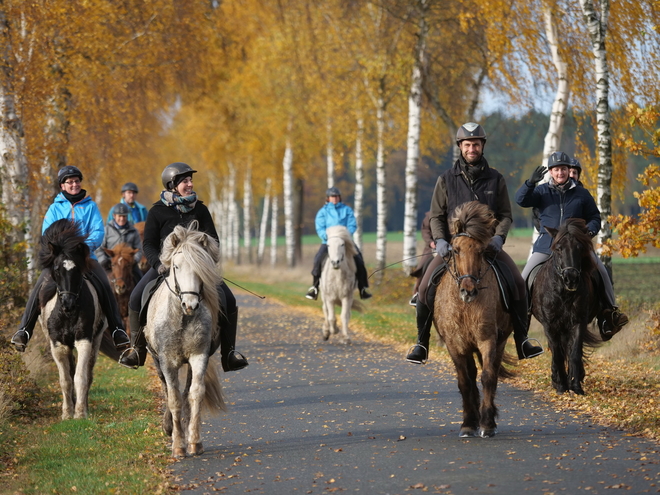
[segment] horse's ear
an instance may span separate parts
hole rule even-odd
[[[179,245],[181,241],[177,235],[177,234],[173,232],[169,237],[173,248]]]
[[[113,256],[114,258],[114,254],[113,250],[107,248],[103,248],[104,252],[109,256],[112,258]]]
[[[545,227],[545,229],[551,236],[553,239],[557,235],[558,231],[559,230],[551,227]]]
[[[189,225],[188,227],[193,230],[199,231],[199,221],[197,220],[193,220]]]

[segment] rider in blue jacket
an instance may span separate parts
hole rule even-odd
[[[601,216],[595,201],[587,189],[581,186],[569,176],[569,167],[576,167],[566,153],[558,151],[551,154],[548,160],[548,169],[551,175],[549,182],[537,185],[546,172],[546,168],[542,166],[537,167],[529,180],[525,181],[516,194],[516,201],[520,206],[538,208],[541,228],[539,236],[533,246],[533,252],[521,274],[525,280],[536,266],[547,260],[551,254],[552,237],[545,228],[549,227],[557,229],[567,218],[582,218],[586,223],[590,234],[593,238],[601,229]],[[627,316],[619,311],[615,303],[614,293],[610,277],[600,258],[594,253],[594,257],[600,276],[605,308],[598,317],[599,327],[603,340],[608,340],[629,322]]]
[[[130,214],[129,218],[129,222],[133,224],[146,221],[148,210],[145,206],[136,201],[136,197],[139,191],[137,184],[130,182],[128,182],[123,185],[121,190],[122,198],[120,203],[125,204],[129,209]],[[113,210],[112,208],[108,214],[106,222],[108,225],[113,219]]]
[[[312,272],[313,278],[313,285],[309,289],[305,297],[312,300],[316,300],[318,296],[318,290],[323,263],[328,253],[326,230],[330,227],[337,226],[345,226],[352,235],[357,229],[357,223],[352,209],[348,206],[341,202],[341,195],[339,191],[336,187],[331,187],[326,192],[326,203],[317,213],[315,220],[316,231],[322,243],[314,259],[314,263]],[[358,253],[354,258],[356,263],[358,287],[361,299],[367,299],[373,296],[368,291],[368,279],[366,270],[362,256],[358,248]]]
[[[61,190],[49,208],[42,224],[42,234],[54,222],[61,219],[70,219],[75,221],[79,227],[80,232],[86,235],[86,243],[90,249],[91,281],[99,294],[99,302],[108,321],[108,326],[112,331],[112,335],[115,346],[120,350],[129,346],[130,341],[123,327],[123,322],[114,296],[105,272],[98,262],[94,252],[101,244],[104,238],[104,229],[102,217],[96,204],[81,186],[83,175],[77,167],[71,166],[65,166],[58,171],[58,179]],[[50,270],[44,270],[40,275],[31,293],[26,306],[19,329],[13,336],[11,341],[20,352],[24,351],[33,333],[34,327],[41,311],[38,297],[42,285],[50,274]]]

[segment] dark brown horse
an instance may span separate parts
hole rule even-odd
[[[584,347],[595,347],[600,341],[588,330],[588,325],[596,316],[600,306],[593,278],[596,269],[594,257],[593,245],[584,220],[574,218],[566,220],[558,230],[546,227],[553,239],[551,256],[540,269],[534,281],[532,292],[531,312],[543,326],[552,355],[552,385],[559,394],[570,390],[580,395],[584,394],[582,383],[585,375],[584,358]]]
[[[142,256],[138,263],[138,267],[142,273],[146,273],[150,267],[149,261],[148,263],[146,256]],[[136,229],[140,236],[141,242],[143,242],[144,238],[144,230],[146,222],[142,221],[134,224],[135,229]]]
[[[504,307],[493,268],[485,256],[486,249],[495,231],[496,220],[491,210],[484,204],[474,201],[458,206],[450,220],[449,227],[453,236],[451,256],[447,263],[447,272],[440,281],[435,297],[434,320],[436,328],[444,341],[456,368],[459,388],[463,402],[463,421],[460,431],[460,437],[491,437],[497,433],[496,422],[498,411],[494,401],[499,377],[512,376],[502,365],[505,355],[506,342],[513,329],[510,316]],[[475,353],[481,365],[482,400],[477,383],[477,366],[474,357]]]
[[[104,250],[111,260],[111,271],[107,273],[109,280],[119,307],[120,313],[124,322],[126,330],[129,331],[128,312],[128,303],[131,293],[135,286],[135,280],[133,274],[133,267],[135,263],[134,256],[139,251],[122,242],[117,244],[111,249],[104,248]]]

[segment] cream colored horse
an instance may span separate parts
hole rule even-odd
[[[357,251],[350,234],[345,226],[335,226],[327,229],[327,236],[328,256],[324,263],[320,280],[320,288],[325,319],[323,330],[323,340],[328,340],[331,334],[339,333],[335,312],[335,305],[341,306],[341,336],[340,341],[344,343],[350,343],[350,338],[348,332],[348,327],[352,308],[359,309],[360,305],[354,298],[354,292],[357,286],[355,256]]]

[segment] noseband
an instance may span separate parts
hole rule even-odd
[[[181,301],[182,301],[184,295],[190,294],[196,296],[200,302],[202,299],[201,292],[189,291],[181,291],[176,275],[176,269],[174,265],[171,266],[172,273],[174,280],[174,291],[168,281],[168,277],[165,278],[165,282],[169,290]],[[181,252],[175,252],[172,256],[172,258],[177,254]]]
[[[556,272],[564,281],[564,275],[568,272],[572,270],[576,272],[579,279],[581,276],[581,269],[572,266],[566,267],[562,267],[559,257],[558,257],[553,253],[551,256],[555,259],[553,264]]]
[[[56,284],[57,291],[58,297],[65,296],[65,295],[72,296],[73,296],[74,300],[78,299],[82,289],[84,282],[84,278],[81,278],[81,282],[78,288],[77,292],[69,291],[62,291],[60,288],[59,284]]]

